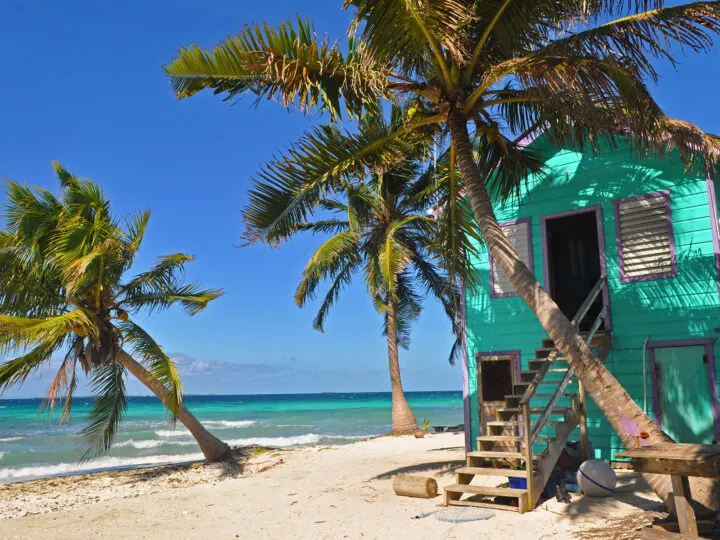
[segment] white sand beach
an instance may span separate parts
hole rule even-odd
[[[636,474],[618,473],[618,491],[612,499],[593,499],[575,495],[568,505],[551,500],[533,512],[520,515],[513,512],[494,511],[495,516],[485,521],[445,524],[431,515],[418,519],[414,517],[441,509],[442,495],[430,500],[395,496],[390,478],[396,474],[409,473],[435,476],[441,488],[455,481],[451,471],[464,461],[462,434],[432,434],[421,440],[410,437],[382,437],[342,446],[305,448],[260,453],[248,458],[242,469],[220,465],[193,464],[51,479],[0,486],[0,539],[149,538],[414,538],[552,539],[569,538],[637,538],[637,527],[650,522],[664,507]]]

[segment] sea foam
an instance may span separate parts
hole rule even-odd
[[[198,444],[194,441],[181,441],[149,440],[144,440],[136,441],[131,439],[129,440],[117,443],[113,446],[120,447],[124,447],[131,446],[137,449],[145,449],[156,448],[165,445],[174,445],[189,446]]]
[[[201,423],[209,427],[218,427],[239,428],[248,427],[256,424],[256,421],[252,420],[231,421],[221,420],[218,421],[210,420],[208,421],[201,421]]]
[[[203,459],[202,453],[191,453],[193,454],[161,455],[128,458],[108,457],[100,458],[83,463],[63,463],[52,465],[6,468],[0,470],[0,483],[37,478],[111,469],[152,465],[158,465],[199,460]]]
[[[9,442],[13,441],[20,440],[23,438],[21,437],[10,437],[6,438],[0,438],[0,442]]]
[[[179,430],[164,430],[156,431],[155,434],[160,437],[186,437],[191,436],[190,432],[184,428]]]

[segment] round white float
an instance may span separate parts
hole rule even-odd
[[[616,482],[616,476],[614,471],[609,464],[601,460],[591,459],[581,464],[577,473],[577,481],[583,493],[588,496],[595,497],[605,497],[615,490]]]

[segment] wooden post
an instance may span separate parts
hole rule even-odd
[[[534,470],[532,442],[532,438],[529,403],[523,403],[521,410],[523,421],[523,436],[525,444],[526,477],[527,487],[527,510],[531,512],[534,508]]]
[[[578,378],[578,394],[579,422],[581,445],[581,453],[583,462],[590,459],[589,452],[589,442],[587,430],[586,394],[582,383]]]
[[[698,530],[694,512],[688,499],[690,495],[689,485],[687,477],[675,474],[671,476],[673,492],[673,498],[678,519],[679,529],[681,534],[686,533],[694,536],[698,536]]]

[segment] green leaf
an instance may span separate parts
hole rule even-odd
[[[387,70],[351,42],[349,53],[344,56],[336,44],[331,45],[328,39],[318,41],[310,22],[298,18],[295,28],[289,21],[274,28],[264,24],[246,25],[243,31],[210,50],[194,45],[181,49],[176,59],[164,68],[178,99],[191,96],[204,89],[212,89],[217,93],[225,92],[229,100],[250,93],[256,95],[258,99],[277,99],[287,107],[296,106],[303,111],[319,108],[329,112],[332,118],[341,117],[342,103],[351,115],[360,117],[365,104],[380,95],[387,96]]]
[[[88,415],[89,423],[82,431],[82,435],[88,443],[89,447],[80,460],[84,462],[105,454],[112,444],[127,406],[127,400],[125,390],[125,368],[120,364],[114,361],[97,368],[91,372],[91,391],[95,399],[93,406]]]
[[[125,344],[130,346],[140,358],[141,363],[145,366],[149,373],[150,377],[158,382],[167,390],[169,397],[166,405],[173,415],[173,419],[176,418],[183,400],[182,393],[183,387],[175,364],[154,339],[142,328],[131,321],[116,324],[120,331]]]

